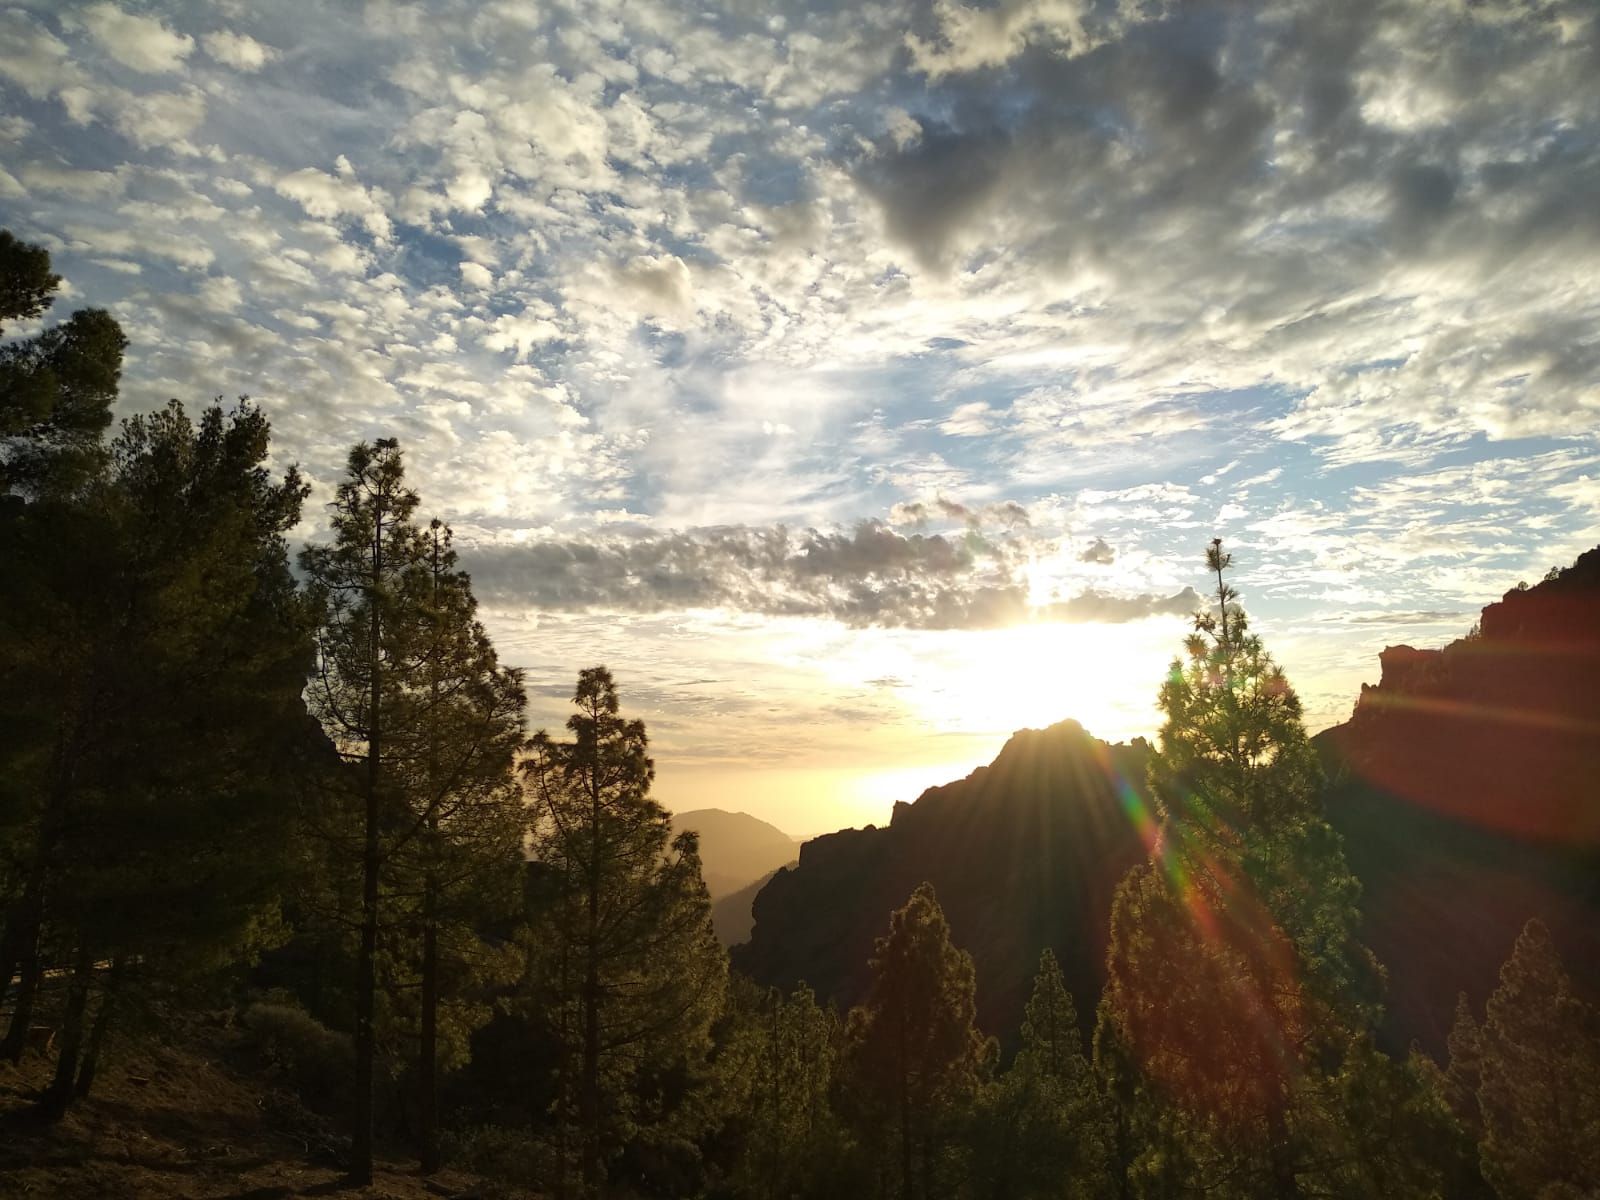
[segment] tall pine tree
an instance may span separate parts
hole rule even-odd
[[[75,496],[40,497],[0,518],[9,570],[4,581],[5,704],[4,795],[16,889],[7,908],[0,973],[23,966],[5,1050],[20,1052],[43,963],[53,959],[70,967],[56,1078],[45,1099],[52,1117],[88,1085],[114,1008],[249,952],[274,925],[292,811],[287,775],[305,717],[301,694],[311,655],[311,616],[288,570],[285,534],[297,522],[305,488],[293,471],[277,482],[265,468],[269,425],[247,403],[230,413],[211,406],[196,426],[175,402],[164,411],[131,419],[111,448],[108,472]],[[93,995],[101,997],[90,1028]]]
[[[1050,1196],[1103,1196],[1110,1181],[1110,1130],[1106,1107],[1084,1054],[1075,1006],[1052,951],[1044,950],[1021,1028],[1021,1046],[1009,1071],[985,1088],[978,1107],[973,1135],[973,1163],[968,1191],[976,1200],[1044,1200]]]
[[[1114,1140],[1136,1192],[1161,1196],[1196,1187],[1238,1197],[1426,1192],[1437,1175],[1433,1164],[1391,1135],[1397,1127],[1427,1130],[1444,1112],[1415,1073],[1386,1059],[1372,1046],[1383,973],[1357,938],[1359,888],[1318,805],[1318,767],[1302,724],[1299,700],[1248,624],[1225,573],[1232,560],[1217,541],[1207,549],[1207,566],[1216,579],[1215,606],[1201,613],[1159,696],[1165,719],[1150,776],[1162,822],[1149,862],[1131,871],[1116,893],[1096,1052],[1119,1109]]]
[[[1479,1028],[1463,1003],[1450,1042],[1450,1080],[1459,1089],[1475,1086],[1482,1172],[1502,1200],[1563,1200],[1600,1193],[1600,1013],[1575,991],[1543,923],[1534,919],[1523,930],[1488,1002],[1485,1022]]]
[[[418,675],[414,688],[397,696],[389,741],[409,825],[396,831],[390,848],[397,905],[409,911],[396,922],[401,932],[394,959],[405,962],[416,983],[418,1130],[423,1171],[440,1167],[438,1100],[442,1015],[453,1058],[461,1056],[468,1031],[489,1018],[486,1004],[469,1002],[468,989],[481,991],[504,963],[475,933],[491,921],[511,914],[519,894],[525,815],[513,768],[523,737],[524,690],[521,672],[501,667],[488,635],[475,617],[476,605],[467,574],[459,569],[449,528],[436,518],[421,537],[422,563],[414,587]]]
[[[994,1050],[975,1028],[975,976],[971,956],[951,944],[948,925],[931,884],[923,882],[891,917],[888,932],[875,943],[870,989],[865,1002],[850,1013],[847,1029],[847,1076],[861,1106],[861,1125],[875,1141],[880,1169],[892,1195],[904,1200],[929,1200],[950,1190],[950,1145],[977,1092],[981,1072]]]
[[[355,1071],[350,1178],[360,1185],[372,1177],[378,945],[386,832],[405,824],[407,811],[389,738],[400,740],[405,699],[423,681],[417,621],[418,565],[425,556],[421,534],[412,518],[419,501],[415,492],[405,486],[402,453],[393,438],[354,447],[333,505],[333,543],[306,548],[300,560],[325,614],[318,638],[318,663],[308,695],[311,708],[350,768],[338,777],[350,786],[356,817],[348,851],[360,881],[354,1020]]]
[[[616,687],[609,670],[595,666],[580,673],[567,726],[573,740],[560,741],[541,731],[529,741],[525,770],[533,808],[533,853],[545,882],[543,902],[531,916],[536,1012],[551,1023],[559,1051],[556,1110],[558,1194],[567,1194],[569,1163],[575,1163],[584,1196],[600,1195],[610,1157],[626,1142],[644,1139],[673,1116],[662,1104],[661,1075],[704,1058],[726,985],[726,958],[713,932],[694,834],[671,835],[669,814],[647,794],[654,775],[643,722],[622,717]]]

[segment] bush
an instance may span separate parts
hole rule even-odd
[[[554,1149],[545,1141],[524,1130],[488,1125],[447,1134],[444,1148],[451,1164],[463,1170],[503,1184],[525,1189],[538,1189],[555,1175]]]
[[[260,1002],[249,1005],[241,1018],[253,1044],[267,1061],[279,1069],[304,1101],[315,1110],[342,1109],[349,1101],[354,1070],[354,1053],[350,1037],[327,1028],[303,1010],[291,1004]]]

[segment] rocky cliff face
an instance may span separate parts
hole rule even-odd
[[[1484,608],[1476,633],[1435,651],[1393,646],[1380,655],[1381,682],[1364,688],[1351,720],[1316,738],[1329,776],[1327,814],[1345,838],[1348,858],[1363,883],[1368,940],[1390,971],[1390,1030],[1398,1042],[1417,1036],[1432,1049],[1441,1046],[1459,989],[1482,1000],[1524,922],[1535,914],[1547,922],[1568,965],[1581,977],[1600,984],[1600,548],[1556,576]]]
[[[988,1032],[1014,1033],[1042,948],[1054,949],[1086,1022],[1100,991],[1113,888],[1145,851],[1123,806],[1128,790],[1143,799],[1148,745],[1109,745],[1090,736],[1073,721],[1020,732],[1011,738],[993,763],[956,782],[928,790],[913,804],[896,804],[889,826],[841,831],[805,843],[796,866],[779,872],[756,897],[751,941],[733,950],[734,965],[760,982],[788,987],[804,979],[825,999],[847,1006],[863,998],[873,940],[885,931],[889,916],[924,879],[933,883],[957,944],[972,953],[977,967],[979,1022]]]

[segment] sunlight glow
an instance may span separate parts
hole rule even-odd
[[[932,729],[943,732],[1008,734],[1022,728],[1043,727],[1068,718],[1076,719],[1095,736],[1114,741],[1152,733],[1157,726],[1156,693],[1177,640],[1172,621],[1155,620],[1117,625],[1091,624],[1034,624],[971,633],[934,645],[888,644],[881,649],[887,671],[905,682],[900,694],[909,708]]]

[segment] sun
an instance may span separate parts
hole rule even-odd
[[[1147,621],[1118,625],[1042,623],[965,634],[930,671],[928,685],[917,701],[927,721],[938,728],[1009,733],[1019,728],[1040,727],[1071,717],[1101,739],[1118,740],[1152,732],[1157,724],[1156,694],[1175,643],[1169,621]]]

